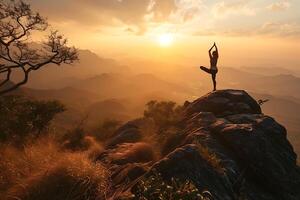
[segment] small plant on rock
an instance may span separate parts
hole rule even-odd
[[[209,148],[208,148],[199,142],[196,142],[196,144],[198,148],[200,155],[215,169],[218,173],[223,174],[225,173],[225,169],[222,165],[221,161],[216,154],[210,151]]]
[[[168,183],[164,181],[159,173],[155,173],[149,177],[145,180],[140,182],[135,189],[134,194],[131,199],[142,200],[157,200],[155,199],[168,200],[210,200],[212,196],[208,191],[200,192],[190,180],[183,181],[176,179],[172,178]]]

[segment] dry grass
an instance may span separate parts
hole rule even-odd
[[[100,199],[106,195],[109,187],[109,173],[101,164],[92,162],[88,157],[88,153],[81,153],[61,152],[54,140],[45,138],[38,141],[34,144],[25,146],[23,150],[17,149],[10,145],[2,146],[0,150],[1,155],[0,166],[0,196],[5,196],[9,199],[36,200],[40,199],[47,200],[75,199],[79,200],[90,199]]]
[[[88,144],[89,148],[89,149],[85,152],[91,160],[95,160],[98,156],[99,155],[104,151],[103,145],[101,143],[97,142],[95,138],[90,136],[86,136],[85,138],[85,142]]]
[[[199,152],[203,159],[205,159],[217,172],[221,174],[225,174],[225,169],[222,165],[221,161],[216,154],[210,151],[209,148],[206,147],[199,142],[194,143],[197,145]]]
[[[120,145],[115,149],[111,150],[108,155],[109,160],[107,160],[111,163],[117,164],[134,163],[143,163],[150,162],[155,160],[155,154],[154,154],[152,146],[146,143],[139,142],[141,143],[125,143]]]
[[[55,163],[56,159],[63,155],[59,151],[59,149],[55,143],[51,140],[43,139],[33,145],[29,145],[25,146],[23,150],[18,149],[11,145],[3,145],[0,150],[1,155],[0,166],[0,184],[1,182],[0,189],[2,191],[6,189],[12,185],[18,183],[23,179],[28,176],[30,176],[39,171],[47,169],[51,163]]]

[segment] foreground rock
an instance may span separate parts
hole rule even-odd
[[[223,116],[235,114],[261,114],[261,109],[255,100],[244,91],[240,90],[224,90],[222,91],[218,91],[210,93],[209,94],[198,99],[186,107],[186,114],[190,115],[201,112],[210,112],[217,116]]]
[[[297,157],[287,139],[287,133],[285,128],[279,124],[272,118],[263,114],[260,107],[253,98],[248,95],[245,91],[235,90],[224,90],[214,92],[202,97],[191,103],[186,103],[184,109],[184,117],[181,123],[180,139],[173,144],[173,151],[154,164],[150,164],[134,167],[139,173],[135,173],[134,180],[146,180],[158,173],[164,180],[169,181],[173,178],[184,181],[185,180],[191,181],[199,191],[209,191],[213,199],[218,200],[244,199],[251,200],[296,200],[300,199],[300,170],[296,163]],[[138,182],[130,185],[130,192],[136,193],[140,182]],[[117,161],[119,165],[137,162],[124,162]],[[140,174],[142,176],[137,179]]]

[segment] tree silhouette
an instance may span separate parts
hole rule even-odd
[[[1,1],[0,2],[0,75],[5,77],[0,80],[0,95],[2,95],[12,91],[27,83],[30,73],[39,69],[50,63],[58,65],[63,63],[67,64],[71,64],[78,59],[77,50],[73,47],[69,47],[65,38],[56,31],[51,31],[47,40],[40,45],[34,45],[31,37],[33,32],[45,32],[49,26],[46,19],[42,17],[39,13],[32,11],[30,5],[21,0]],[[14,84],[8,84],[12,79],[15,70],[21,70],[24,76],[22,80]]]

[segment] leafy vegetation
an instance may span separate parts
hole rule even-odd
[[[23,97],[15,96],[4,96],[0,98],[0,140],[5,141],[9,139],[12,139],[19,142],[25,140],[29,136],[38,137],[46,130],[50,123],[53,118],[58,114],[65,111],[65,107],[57,101],[42,101],[30,100]]]
[[[149,177],[145,180],[139,182],[135,189],[134,195],[133,195],[132,199],[143,200],[155,200],[159,199],[164,200],[171,200],[169,199],[176,200],[210,200],[211,196],[209,192],[205,191],[206,192],[200,192],[191,181],[180,181],[182,180],[172,178],[170,182],[164,181],[159,173],[155,173]]]
[[[181,106],[177,106],[175,102],[170,101],[166,102],[164,101],[160,102],[156,101],[151,101],[146,104],[147,109],[144,112],[144,117],[147,118],[152,118],[154,121],[159,130],[159,132],[163,132],[171,127],[177,126],[181,118],[182,108]]]

